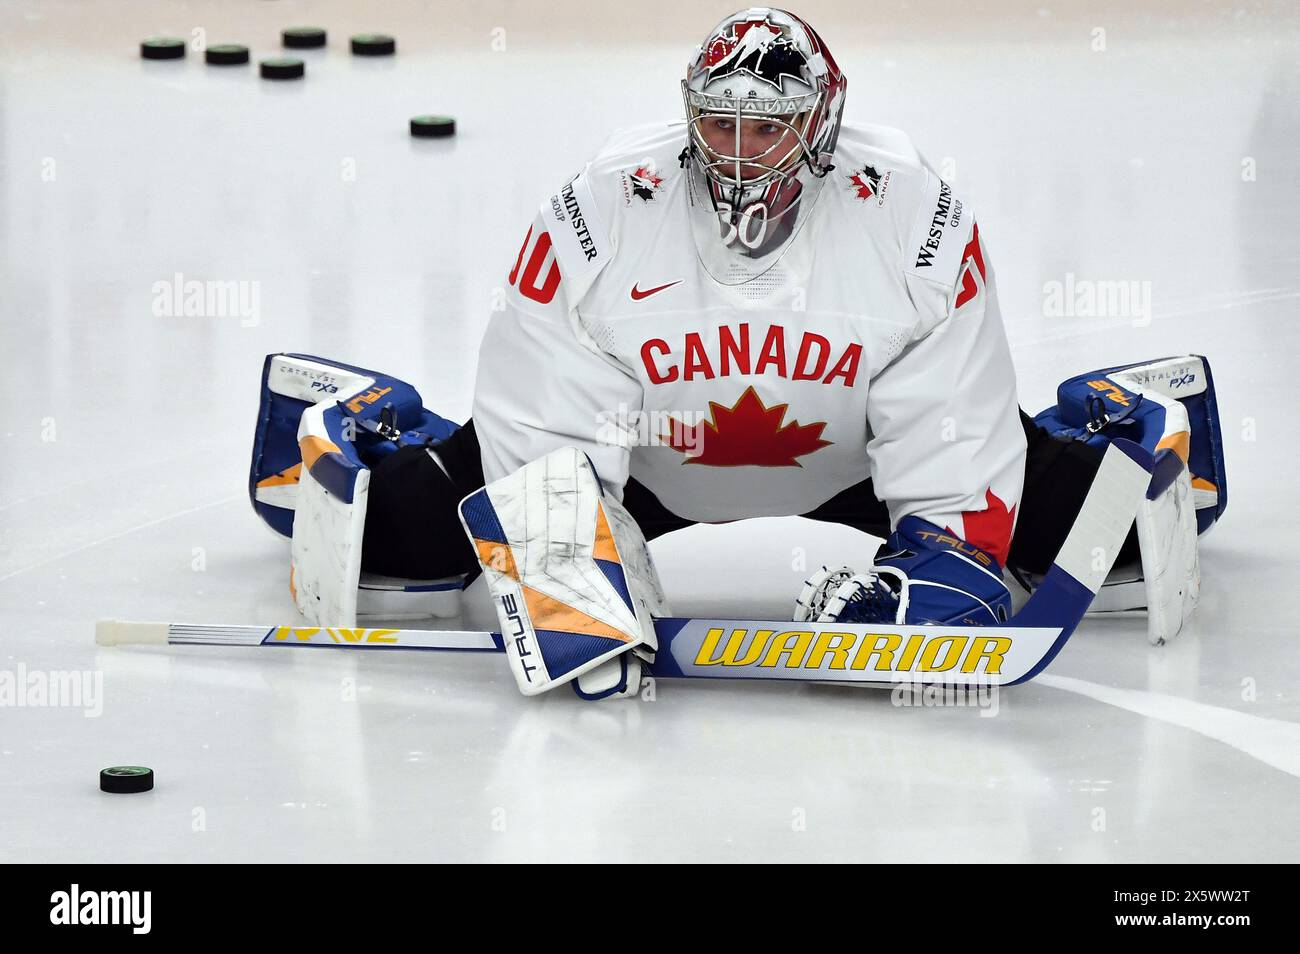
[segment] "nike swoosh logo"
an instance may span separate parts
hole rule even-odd
[[[645,290],[640,290],[635,283],[630,292],[630,296],[633,301],[639,301],[649,297],[659,292],[667,289],[679,284],[681,280],[677,280],[666,284]]]

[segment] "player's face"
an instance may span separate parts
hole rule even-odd
[[[736,152],[736,120],[726,117],[715,116],[703,118],[699,125],[701,137],[716,154],[759,160],[760,164],[741,164],[742,179],[757,178],[777,166],[797,147],[797,134],[786,124],[760,119],[744,119],[740,121],[740,148]]]

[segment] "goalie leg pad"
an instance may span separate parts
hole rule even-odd
[[[1058,386],[1057,405],[1036,415],[1035,422],[1059,437],[1103,446],[1117,436],[1137,442],[1159,458],[1163,450],[1177,456],[1189,470],[1199,534],[1207,531],[1227,508],[1227,485],[1223,443],[1214,385],[1208,358],[1197,355],[1187,355],[1102,369],[1073,377]]]
[[[1227,488],[1222,439],[1209,361],[1203,357],[1190,355],[1109,368],[1071,378],[1058,387],[1058,405],[1041,413],[1034,420],[1059,438],[1102,447],[1118,436],[1134,440],[1156,456],[1152,485],[1135,518],[1141,565],[1117,566],[1098,595],[1092,611],[1147,610],[1149,641],[1157,645],[1176,635],[1197,605],[1200,585],[1197,535],[1206,532],[1226,509]]]
[[[357,457],[355,445],[343,438],[342,418],[336,407],[323,404],[309,407],[300,420],[300,445],[302,456],[292,530],[290,587],[297,609],[313,625],[350,627],[356,624],[362,538],[371,471]]]
[[[1141,563],[1115,567],[1098,594],[1090,612],[1117,612],[1145,610],[1147,614],[1148,641],[1154,645],[1162,644],[1179,633],[1198,603],[1200,586],[1197,523],[1194,492],[1188,473],[1183,469],[1168,486],[1154,497],[1143,500],[1137,511],[1135,521],[1141,556]]]
[[[639,687],[639,670],[629,653],[652,659],[656,643],[652,617],[669,612],[643,536],[622,505],[604,493],[590,460],[576,448],[562,448],[464,498],[460,506],[461,519],[477,553],[497,609],[511,669],[522,692],[530,696],[590,674],[580,685],[580,696],[632,696]]]
[[[311,356],[278,353],[266,357],[248,490],[255,510],[275,531],[292,537],[290,587],[297,607],[309,622],[330,626],[353,626],[358,615],[380,614],[390,619],[456,615],[463,578],[415,579],[362,573],[361,562],[371,474],[369,468],[408,444],[429,445],[453,435],[457,425],[423,408],[418,393],[409,384],[372,371]]]
[[[422,407],[419,395],[411,385],[381,373],[315,356],[285,353],[268,355],[264,362],[249,481],[249,496],[255,511],[272,529],[283,536],[291,537],[303,460],[299,443],[301,419],[308,408],[322,403],[351,402],[356,408],[353,417],[373,426],[387,407],[405,443],[441,442],[458,430],[458,425]],[[363,425],[359,438],[368,439],[367,456],[375,459],[395,449],[397,444],[365,430]]]

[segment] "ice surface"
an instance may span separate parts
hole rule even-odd
[[[1039,410],[1062,377],[1090,368],[1187,351],[1208,354],[1218,383],[1231,487],[1230,509],[1203,546],[1202,607],[1177,643],[1151,649],[1141,619],[1088,620],[1041,681],[1003,694],[996,718],[969,708],[897,708],[888,693],[795,685],[661,682],[655,703],[587,706],[566,692],[524,700],[499,658],[217,649],[97,650],[91,639],[96,617],[243,623],[293,622],[284,545],[255,520],[244,491],[261,356],[282,349],[317,353],[402,375],[447,417],[467,415],[477,341],[536,203],[620,125],[678,115],[680,71],[716,12],[665,1],[629,32],[627,8],[565,3],[387,4],[16,0],[0,7],[0,612],[0,672],[102,672],[102,715],[51,707],[0,707],[0,860],[668,860],[1296,860],[1300,813],[1295,474],[1299,433],[1293,399],[1300,290],[1299,16],[1282,6],[1090,4],[1084,16],[1048,3],[922,5],[813,2],[806,10],[849,74],[848,117],[903,126],[977,212],[997,278],[1026,407]],[[807,565],[867,560],[873,542],[853,532],[787,518],[684,531],[655,545],[677,612],[784,614]],[[139,39],[194,30],[273,56],[280,28],[303,20],[331,29],[330,49],[305,52],[307,80],[272,85],[248,68],[140,61]],[[258,283],[257,318],[155,315],[154,284],[184,278]],[[1046,282],[1149,281],[1151,311],[1118,318],[1046,316]],[[119,762],[153,766],[159,783],[151,796],[102,796],[97,770]],[[398,36],[397,58],[361,61],[344,52],[346,35],[372,29]],[[453,141],[412,141],[407,118],[432,111],[458,117]]]

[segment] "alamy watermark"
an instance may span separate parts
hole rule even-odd
[[[13,670],[0,670],[0,708],[81,708],[86,718],[97,718],[103,713],[103,671],[29,670],[22,662]]]
[[[148,934],[151,929],[151,912],[152,892],[147,890],[127,891],[100,891],[82,890],[79,884],[73,883],[68,891],[57,891],[51,894],[50,924],[66,926],[87,925],[128,925],[134,934]]]
[[[260,323],[260,281],[207,281],[187,278],[178,271],[169,281],[161,280],[152,284],[152,313],[157,317],[239,318],[241,327],[254,327]]]
[[[624,447],[647,446],[670,446],[680,451],[687,457],[699,457],[703,452],[703,445],[706,429],[702,423],[710,418],[706,412],[695,410],[635,410],[625,403],[620,403],[616,410],[598,412],[596,438],[600,444]]]
[[[999,686],[991,681],[986,682],[975,673],[963,677],[969,684],[960,686],[927,684],[919,681],[906,681],[897,683],[891,691],[891,704],[897,707],[939,708],[976,708],[981,719],[998,716],[1000,707]]]
[[[1144,326],[1151,322],[1152,281],[1122,280],[1100,280],[1078,279],[1073,272],[1065,274],[1064,281],[1050,280],[1043,284],[1043,317],[1100,317],[1133,319],[1134,326]]]

